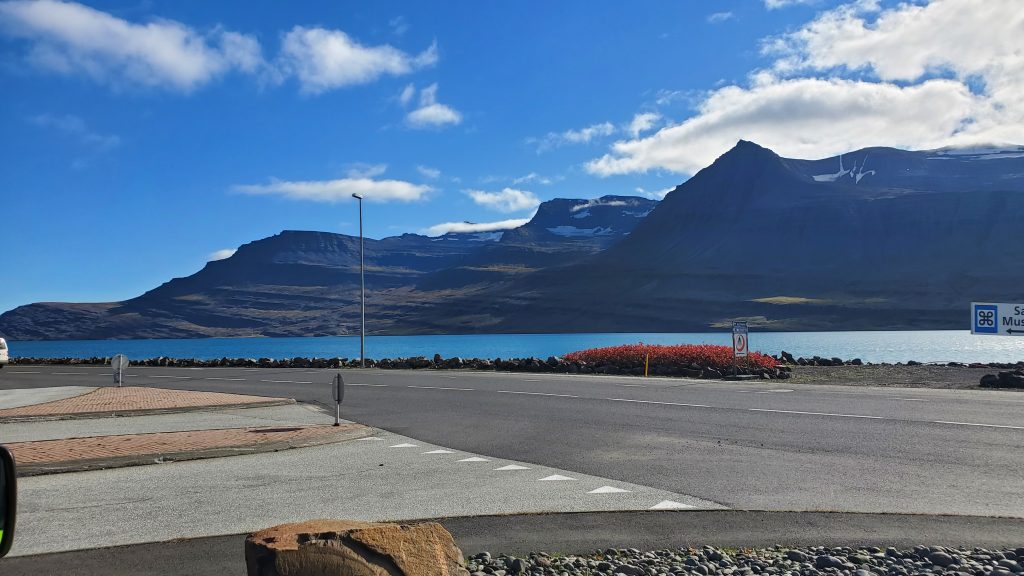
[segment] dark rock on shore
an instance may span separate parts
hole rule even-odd
[[[987,374],[981,377],[980,382],[980,386],[984,388],[1003,388],[1024,389],[1024,369],[1018,369],[1014,371],[1003,371],[999,372],[995,375],[991,374]]]

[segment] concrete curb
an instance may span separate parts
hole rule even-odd
[[[35,464],[29,463],[18,465],[17,472],[18,477],[24,477],[98,470],[176,462],[272,452],[344,442],[375,435],[373,428],[359,424],[348,424],[349,428],[333,433],[313,438],[236,446],[232,446],[180,452],[146,454],[94,459],[73,460]]]
[[[0,417],[0,424],[9,423],[41,421],[48,421],[118,417],[139,416],[207,411],[230,410],[252,408],[261,408],[295,404],[295,399],[274,399],[261,402],[256,402],[168,408],[87,412],[68,414],[62,414]]]

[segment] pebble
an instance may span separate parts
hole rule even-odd
[[[521,556],[497,555],[484,552],[468,557],[467,566],[471,576],[617,576],[756,576],[760,575],[791,576],[1022,576],[1021,560],[1024,556],[1024,548],[993,550],[978,548],[970,550],[933,546],[918,546],[911,550],[880,548],[821,547],[753,549],[723,549],[706,546],[701,548],[689,548],[642,551],[635,549],[610,548],[587,555],[551,555],[541,552]]]

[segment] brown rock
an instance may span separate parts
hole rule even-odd
[[[440,524],[429,522],[407,525],[323,519],[277,526],[251,534],[245,541],[245,555],[249,576],[468,576],[462,554],[450,534]]]

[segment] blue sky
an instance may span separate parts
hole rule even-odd
[[[1020,63],[999,55],[1013,52],[1023,30],[1012,1],[939,0],[914,2],[779,0],[625,2],[206,2],[166,1],[74,3],[0,0],[0,218],[4,248],[0,279],[0,312],[33,301],[108,301],[132,297],[173,277],[192,274],[214,254],[289,228],[357,233],[356,207],[349,194],[364,191],[367,236],[380,237],[408,232],[436,234],[463,220],[503,227],[530,216],[538,202],[556,197],[594,197],[606,194],[661,195],[745,137],[792,156],[821,157],[871,144],[922,148],[973,141],[1021,141]],[[936,39],[954,31],[953,49]]]

